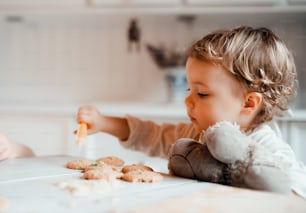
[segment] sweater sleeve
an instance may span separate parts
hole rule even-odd
[[[147,121],[141,120],[135,117],[127,115],[126,117],[130,130],[130,134],[128,139],[124,141],[120,141],[121,145],[127,148],[143,152],[151,156],[157,156],[165,158],[167,157],[171,144],[175,143],[177,139],[185,137],[192,138],[197,138],[200,134],[194,129],[192,124],[187,124],[183,123],[175,124],[164,123],[159,125],[151,121]]]

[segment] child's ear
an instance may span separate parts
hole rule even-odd
[[[244,114],[248,114],[248,115],[258,111],[262,103],[262,94],[257,92],[249,92],[251,93],[247,93],[245,97],[244,104],[242,111]]]

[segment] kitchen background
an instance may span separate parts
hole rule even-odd
[[[279,34],[293,51],[296,61],[300,83],[298,96],[293,107],[298,114],[295,120],[279,120],[285,138],[294,146],[299,156],[305,156],[306,146],[300,135],[306,127],[303,110],[306,106],[306,1],[267,0],[231,1],[190,0],[144,1],[123,0],[119,1],[60,1],[32,0],[27,4],[20,0],[0,1],[0,117],[2,121],[0,125],[1,131],[6,133],[15,140],[29,144],[39,154],[55,154],[60,153],[79,154],[74,148],[72,130],[76,128],[75,115],[78,105],[93,103],[111,113],[121,116],[126,112],[163,122],[171,117],[172,121],[186,121],[182,103],[169,102],[167,81],[165,79],[166,70],[156,66],[146,47],[147,43],[157,47],[165,47],[173,51],[183,52],[191,43],[214,29],[242,25],[262,26],[271,28]],[[127,33],[132,19],[136,19],[140,31],[139,50],[135,41],[130,48]],[[105,154],[95,150],[106,149],[106,144],[100,147],[96,145],[96,140],[115,140],[104,135],[102,137],[93,139],[92,145],[88,145],[85,155],[91,156]],[[119,147],[111,148],[114,153]]]

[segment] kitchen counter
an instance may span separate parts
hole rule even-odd
[[[48,103],[41,102],[37,103],[0,103],[0,113],[6,114],[15,113],[25,114],[48,115],[67,116],[71,116],[75,117],[77,112],[78,108],[83,105],[93,105],[97,107],[102,112],[106,114],[112,115],[121,116],[128,114],[141,117],[162,117],[169,118],[182,119],[188,121],[184,104],[164,103],[131,102],[107,102],[103,103],[99,102],[83,103]],[[278,120],[289,121],[306,121],[306,110],[302,109],[295,109],[286,116],[277,118]]]
[[[72,132],[77,129],[76,117],[78,108],[85,104],[90,104],[96,106],[103,114],[118,116],[132,115],[140,118],[144,120],[151,120],[157,123],[169,123],[190,122],[186,114],[184,104],[162,103],[134,102],[115,102],[67,103],[52,103],[40,102],[30,103],[10,102],[10,103],[0,103],[0,131],[5,133],[14,141],[25,144],[32,148],[37,155],[63,154],[74,155],[78,155],[79,153],[75,146],[75,136]],[[292,115],[276,119],[281,135],[286,142],[291,145],[298,158],[305,162],[306,160],[304,151],[306,147],[305,139],[306,115],[306,110],[294,110]],[[88,157],[98,156],[102,154],[106,154],[119,153],[123,155],[134,155],[142,161],[143,157],[134,152],[132,153],[121,147],[116,138],[104,133],[92,135],[84,153]],[[41,141],[44,141],[44,146],[41,145]],[[105,144],[100,142],[105,140]],[[106,145],[111,143],[112,146]]]
[[[121,115],[130,114],[141,117],[144,116],[154,117],[156,116],[160,117],[181,118],[187,118],[186,111],[183,103],[181,105],[170,103],[156,103],[134,102],[108,102],[102,103],[98,102],[84,103],[56,103],[58,104],[41,102],[37,103],[20,103],[0,103],[0,113],[20,113],[35,114],[39,115],[44,114],[56,115],[69,116],[76,116],[77,111],[80,106],[85,105],[93,105],[97,107],[100,111],[106,114],[121,116]]]
[[[72,156],[57,155],[53,156],[13,159],[0,161],[1,176],[0,181],[0,212],[24,213],[73,212],[84,212],[88,213],[93,212],[201,212],[224,212],[228,213],[233,212],[267,212],[272,213],[287,212],[296,213],[301,212],[306,212],[306,201],[296,196],[285,196],[276,194],[236,188],[181,178],[175,177],[162,173],[164,180],[156,183],[132,183],[124,182],[119,180],[112,183],[101,181],[90,181],[80,179],[81,172],[68,169],[64,166],[68,161],[77,158]]]

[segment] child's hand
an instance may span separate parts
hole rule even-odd
[[[3,160],[9,157],[10,157],[10,155],[12,147],[12,142],[10,141],[9,140],[4,134],[0,133],[0,160]]]
[[[78,109],[77,118],[77,122],[79,123],[83,122],[87,124],[88,130],[88,134],[92,134],[102,131],[103,121],[104,116],[100,113],[96,107],[92,106],[83,106]]]

